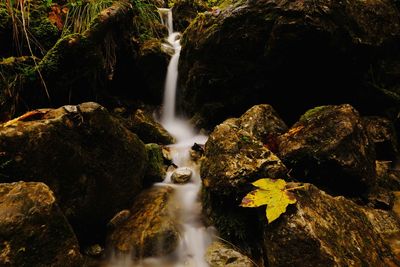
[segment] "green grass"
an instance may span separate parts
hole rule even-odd
[[[84,1],[75,0],[67,2],[69,8],[65,20],[62,35],[63,36],[74,33],[82,33],[87,30],[90,26],[91,22],[96,18],[101,11],[111,6],[114,0],[94,0]]]

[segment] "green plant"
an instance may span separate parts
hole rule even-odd
[[[30,16],[31,5],[31,1],[17,0],[6,0],[5,6],[11,18],[12,22],[14,44],[16,48],[18,55],[23,56],[22,46],[26,41],[26,45],[36,67],[37,67],[37,59],[33,51],[37,47],[44,55],[43,49],[38,41],[34,37],[29,30]],[[36,70],[41,81],[46,94],[50,101],[50,95],[45,82],[39,69]]]
[[[136,12],[137,16],[134,16],[133,23],[135,30],[139,35],[140,42],[152,38],[159,38],[159,29],[157,26],[160,22],[160,18],[156,6],[147,0],[131,0],[133,7]]]
[[[87,30],[92,22],[99,14],[103,10],[109,7],[113,2],[113,0],[92,0],[84,1],[78,0],[68,1],[68,6],[69,8],[65,19],[63,31],[62,36],[73,33],[82,33]]]

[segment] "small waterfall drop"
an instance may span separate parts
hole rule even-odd
[[[162,115],[160,122],[178,142],[168,146],[173,163],[181,168],[187,168],[191,170],[192,174],[190,181],[185,184],[175,184],[170,180],[174,170],[168,170],[165,180],[161,183],[157,183],[156,186],[169,186],[174,188],[174,195],[169,204],[175,207],[170,215],[175,220],[180,231],[180,241],[176,250],[173,254],[160,258],[146,258],[136,261],[132,260],[129,254],[118,256],[113,255],[107,267],[131,267],[135,266],[146,267],[207,267],[208,265],[205,260],[205,255],[207,247],[211,244],[214,233],[214,228],[206,228],[201,221],[201,213],[202,207],[199,198],[199,193],[202,183],[200,176],[200,165],[191,159],[190,150],[195,143],[199,145],[204,145],[207,140],[207,136],[196,134],[192,126],[185,120],[177,117],[175,111],[179,56],[181,48],[180,43],[180,33],[173,32],[172,19],[172,13],[170,9],[160,8],[159,11],[162,22],[168,27],[169,35],[164,45],[168,46],[168,50],[174,51],[168,67],[165,83]]]
[[[169,146],[173,161],[177,166],[191,169],[193,174],[190,182],[183,185],[177,185],[171,184],[171,178],[172,172],[168,172],[164,184],[172,185],[175,189],[175,202],[181,205],[180,213],[175,215],[179,218],[182,230],[181,237],[181,242],[177,251],[179,260],[176,266],[184,266],[203,267],[208,266],[204,258],[207,246],[211,243],[211,230],[204,227],[201,222],[201,204],[198,198],[199,192],[201,188],[201,180],[200,176],[199,165],[192,161],[190,155],[190,148],[194,143],[201,144],[205,144],[207,137],[203,135],[196,135],[191,125],[186,121],[177,117],[175,113],[179,58],[181,49],[180,40],[180,33],[173,32],[172,19],[172,12],[168,9],[164,9],[159,12],[167,12],[169,35],[167,42],[174,48],[174,53],[169,64],[165,84],[163,106],[163,114],[161,118],[161,123],[177,140],[176,144]]]

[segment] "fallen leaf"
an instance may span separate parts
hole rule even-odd
[[[296,199],[293,194],[286,189],[286,182],[281,179],[276,179],[264,178],[256,181],[252,184],[259,188],[249,193],[243,198],[240,206],[245,207],[258,207],[263,205],[267,205],[266,210],[266,216],[268,220],[268,223],[270,223],[277,219],[282,214],[285,212],[288,205],[296,203]]]

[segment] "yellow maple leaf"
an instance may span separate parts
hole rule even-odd
[[[266,216],[268,220],[268,223],[270,223],[278,218],[282,214],[285,212],[288,205],[296,203],[296,199],[293,194],[286,187],[286,182],[281,179],[276,179],[264,178],[251,183],[255,186],[259,188],[249,193],[243,198],[240,206],[245,207],[258,207],[263,205],[267,205],[266,210]]]

